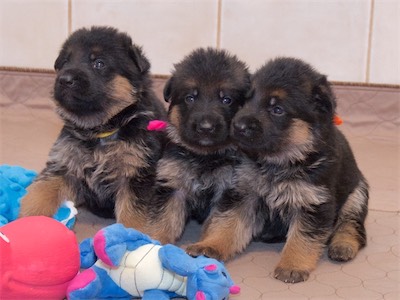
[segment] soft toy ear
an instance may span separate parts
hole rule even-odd
[[[127,248],[126,238],[123,236],[124,232],[124,227],[120,224],[113,224],[97,232],[93,239],[93,245],[96,255],[100,259],[105,263],[110,266],[115,266],[119,265],[121,259],[126,252]]]
[[[94,251],[93,244],[93,239],[89,238],[82,241],[79,246],[80,250],[80,253],[81,267],[86,269],[90,267],[96,262],[97,258]]]
[[[187,254],[184,250],[176,246],[168,244],[163,246],[159,251],[159,257],[161,261],[164,268],[168,270],[172,271],[182,276],[187,276],[191,274],[195,273],[198,267],[196,260],[192,257]]]
[[[318,83],[314,87],[312,93],[312,99],[314,102],[316,111],[320,112],[320,113],[332,115],[335,110],[336,106],[336,101],[326,76],[322,74],[317,81]]]
[[[173,82],[174,80],[172,76],[166,83],[164,87],[163,92],[164,100],[169,103],[170,101],[171,103],[172,92],[172,88]]]
[[[206,296],[205,296],[204,292],[200,291],[197,291],[195,295],[195,299],[198,300],[206,300]]]
[[[101,229],[93,238],[93,244],[94,250],[98,258],[106,264],[110,266],[118,266],[126,251],[132,251],[145,244],[152,244],[159,245],[159,242],[153,240],[148,236],[132,228],[125,228],[122,224],[116,223]]]

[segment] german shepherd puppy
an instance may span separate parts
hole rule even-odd
[[[55,62],[56,78],[54,88],[54,99],[57,111],[64,123],[61,133],[52,148],[46,166],[37,179],[28,189],[28,194],[22,199],[20,216],[41,215],[52,216],[57,210],[64,199],[71,199],[79,206],[85,206],[92,212],[103,217],[116,217],[117,222],[141,230],[146,222],[146,209],[155,180],[156,164],[162,153],[163,138],[161,133],[147,131],[148,122],[153,119],[166,119],[166,112],[162,103],[151,91],[151,81],[149,73],[150,64],[139,46],[133,44],[131,38],[126,34],[109,27],[93,27],[89,29],[81,29],[72,34],[65,42]]]
[[[231,144],[230,131],[230,125],[232,118],[244,101],[244,97],[250,86],[250,76],[245,64],[223,50],[217,50],[210,48],[201,48],[192,52],[176,65],[171,77],[164,87],[164,98],[169,104],[167,133],[171,141],[166,147],[164,154],[157,167],[156,196],[152,204],[154,212],[151,236],[163,243],[174,243],[181,236],[188,218],[192,217],[201,222],[213,217],[213,208],[219,200],[225,190],[231,186],[233,170],[238,158],[236,148]]]
[[[326,76],[320,74],[307,64],[300,60],[291,58],[277,58],[264,65],[253,75],[251,96],[242,109],[237,113],[232,122],[231,134],[239,146],[247,156],[246,160],[236,168],[234,188],[226,192],[222,200],[218,202],[214,217],[204,230],[208,237],[197,245],[197,254],[201,253],[225,260],[244,250],[251,240],[259,240],[267,242],[286,241],[280,261],[275,270],[275,277],[280,280],[293,283],[307,280],[311,271],[315,268],[325,246],[328,245],[328,256],[335,261],[350,261],[366,243],[366,234],[364,223],[367,214],[368,196],[368,184],[358,168],[349,144],[344,136],[333,123],[336,105],[336,101]]]

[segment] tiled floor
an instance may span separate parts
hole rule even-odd
[[[278,262],[283,244],[274,244],[252,243],[244,254],[227,263],[227,267],[234,280],[241,288],[241,294],[231,296],[231,300],[287,299],[400,299],[400,189],[399,185],[400,173],[399,159],[400,155],[399,122],[400,110],[400,90],[335,86],[339,104],[339,113],[345,121],[342,129],[348,137],[360,166],[371,186],[369,213],[367,221],[368,244],[353,261],[346,263],[337,263],[330,261],[325,254],[307,282],[295,284],[286,284],[274,279],[272,275],[275,266]],[[44,166],[49,148],[55,139],[61,126],[60,122],[53,112],[49,97],[53,79],[52,75],[34,74],[14,74],[0,71],[0,164],[10,164],[19,165],[39,171]],[[113,222],[96,217],[84,211],[80,211],[74,230],[79,240],[91,236],[100,228]],[[196,222],[190,222],[180,243],[183,245],[198,239],[200,227]],[[163,80],[156,80],[155,85],[156,90],[160,95],[163,84]]]

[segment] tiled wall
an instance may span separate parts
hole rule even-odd
[[[152,63],[152,73],[157,74],[169,74],[174,64],[196,47],[207,46],[225,48],[247,62],[252,71],[259,67],[268,59],[276,56],[289,55],[305,59],[334,81],[393,84],[400,84],[400,0],[395,0],[0,0],[0,66],[38,68],[51,68],[61,45],[70,32],[83,26],[100,25],[111,25],[129,33],[137,44],[142,45]]]

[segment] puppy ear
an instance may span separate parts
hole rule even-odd
[[[315,110],[321,113],[326,114],[333,114],[336,108],[336,101],[333,93],[331,89],[330,84],[327,79],[326,75],[322,75],[317,81],[318,82],[314,87],[312,93],[312,99],[315,105]]]
[[[54,70],[56,70],[56,71],[60,69],[60,67],[61,59],[59,55],[55,61],[54,66]]]
[[[63,63],[64,57],[64,53],[63,55],[62,51],[56,59],[54,64],[54,68],[56,71],[61,69]]]
[[[146,73],[149,71],[150,67],[151,66],[149,61],[145,56],[142,50],[142,48],[133,44],[131,44],[129,50],[129,55],[134,62],[137,67],[142,74]]]
[[[169,103],[170,101],[171,103],[172,91],[173,77],[171,77],[166,83],[164,87],[163,93],[164,99],[164,100]]]

